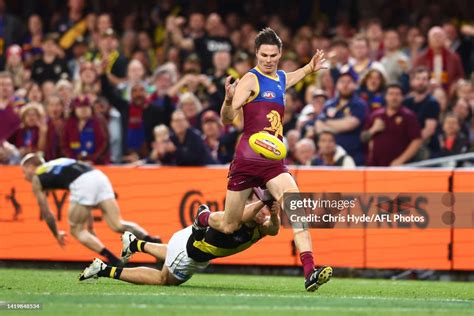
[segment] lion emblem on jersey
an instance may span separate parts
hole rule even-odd
[[[282,136],[283,134],[283,128],[280,115],[276,110],[272,110],[271,112],[266,115],[266,116],[270,123],[270,127],[267,127],[263,129],[274,134],[274,136]]]

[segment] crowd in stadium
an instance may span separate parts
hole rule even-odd
[[[70,0],[65,11],[45,17],[34,13],[25,18],[18,17],[9,11],[4,0],[0,0],[0,164],[18,164],[23,156],[32,152],[43,152],[45,159],[69,157],[97,164],[149,164],[191,166],[230,163],[242,128],[242,117],[238,117],[233,124],[222,125],[219,112],[225,96],[224,84],[227,76],[238,79],[254,66],[254,38],[264,25],[273,28],[284,42],[280,68],[289,73],[308,63],[317,49],[324,49],[328,68],[307,77],[286,93],[285,113],[283,122],[288,164],[314,166],[398,166],[409,162],[469,152],[474,149],[474,92],[472,71],[474,66],[474,26],[431,14],[390,25],[379,19],[360,19],[355,26],[343,17],[335,23],[324,17],[299,25],[287,25],[279,15],[268,15],[264,21],[255,22],[238,13],[219,14],[210,10],[185,10],[171,1],[160,1],[147,12],[147,20],[134,11],[118,21],[111,12],[91,10],[84,0]]]

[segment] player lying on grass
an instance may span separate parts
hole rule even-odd
[[[55,217],[51,211],[47,200],[46,191],[60,189],[69,190],[70,196],[70,203],[68,211],[68,220],[71,234],[82,244],[88,248],[107,258],[109,262],[116,264],[121,261],[111,252],[103,244],[90,230],[88,225],[92,210],[95,206],[101,209],[106,223],[113,231],[121,233],[131,231],[136,235],[148,241],[161,242],[159,238],[150,236],[144,229],[134,222],[124,221],[121,217],[120,210],[111,183],[105,174],[85,163],[67,158],[61,158],[45,162],[40,155],[31,153],[25,156],[20,163],[26,180],[32,183],[32,189],[38,203],[42,217],[61,246],[65,246],[65,231],[58,230]]]
[[[204,269],[211,259],[229,256],[244,251],[263,237],[277,235],[280,225],[279,215],[280,209],[279,203],[268,200],[264,202],[260,201],[246,205],[240,226],[234,233],[227,235],[209,227],[205,233],[204,239],[197,241],[192,234],[192,226],[187,227],[175,233],[167,245],[147,242],[138,239],[132,234],[126,231],[122,237],[123,246],[122,253],[122,260],[127,261],[134,252],[144,252],[150,254],[159,261],[164,261],[163,269],[159,270],[145,267],[129,268],[121,268],[107,265],[96,258],[89,267],[84,270],[80,276],[80,281],[94,277],[108,277],[137,284],[160,285],[179,285],[190,279],[193,274]],[[329,279],[323,277],[328,274],[322,273],[317,285],[325,284]],[[270,216],[265,216],[262,210],[265,204],[270,207]],[[200,211],[209,208],[205,205],[200,205]],[[224,212],[216,212],[217,216],[224,216]]]

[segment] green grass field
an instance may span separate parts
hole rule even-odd
[[[474,315],[474,283],[373,280],[363,279],[334,279],[314,293],[306,293],[303,288],[301,277],[250,276],[234,275],[217,275],[199,274],[183,285],[178,287],[137,286],[110,279],[88,280],[82,283],[77,280],[79,271],[23,270],[15,269],[1,269],[0,274],[0,302],[20,302],[43,303],[43,309],[39,311],[10,311],[0,310],[1,315],[25,314],[34,315],[98,315],[102,316],[111,315],[243,315],[399,315]]]

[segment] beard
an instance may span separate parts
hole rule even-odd
[[[428,86],[420,86],[416,88],[415,87],[415,92],[417,92],[419,94],[423,94],[427,92],[428,90]]]

